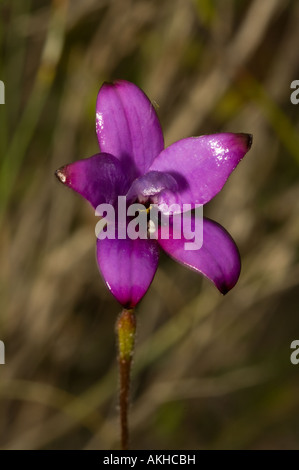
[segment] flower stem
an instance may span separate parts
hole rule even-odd
[[[130,388],[130,376],[131,364],[133,356],[135,339],[136,323],[135,313],[134,309],[129,309],[131,310],[124,309],[119,316],[117,322],[116,326],[119,352],[118,357],[119,368],[120,386],[119,398],[120,412],[121,440],[122,449],[124,450],[128,449],[129,438],[128,417],[129,394]]]

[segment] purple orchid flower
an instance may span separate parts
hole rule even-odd
[[[89,158],[72,163],[57,170],[56,174],[60,181],[80,194],[91,203],[94,208],[103,203],[110,203],[116,208],[118,196],[126,196],[132,202],[154,202],[163,210],[163,206],[175,203],[184,211],[184,204],[191,204],[192,209],[197,204],[206,204],[221,190],[230,174],[251,147],[252,136],[248,134],[221,133],[183,139],[164,149],[164,142],[161,127],[154,108],[144,93],[135,85],[126,81],[118,81],[112,84],[103,84],[98,95],[96,107],[96,131],[101,152]],[[149,288],[158,266],[159,246],[177,261],[199,272],[212,281],[222,294],[228,292],[237,282],[240,272],[240,256],[234,241],[225,229],[214,221],[204,218],[203,223],[203,246],[197,251],[184,250],[185,238],[176,239],[172,235],[167,239],[162,238],[160,228],[157,239],[97,239],[97,258],[99,269],[108,287],[116,299],[126,308],[134,307],[142,298]]]

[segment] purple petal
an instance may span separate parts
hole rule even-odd
[[[207,135],[184,139],[173,144],[161,152],[150,167],[150,171],[168,172],[178,181],[179,189],[174,202],[182,204],[192,204],[192,208],[197,204],[203,205],[212,199],[222,188],[231,173],[250,148],[252,140],[252,136],[248,134],[244,134],[222,133],[223,134]],[[161,197],[159,202],[163,203],[163,197]]]
[[[116,299],[125,307],[134,307],[140,301],[147,291],[153,279],[158,265],[159,253],[159,247],[155,240],[140,239],[132,240],[128,238],[123,240],[106,238],[102,240],[97,239],[97,259],[99,268],[109,289]]]
[[[189,251],[185,249],[185,243],[190,241],[183,237],[180,239],[174,239],[171,227],[170,230],[170,235],[169,239],[162,239],[163,228],[161,228],[158,241],[160,245],[172,258],[194,270],[199,272],[212,281],[222,294],[226,294],[236,283],[239,277],[241,264],[238,249],[228,232],[219,224],[209,219],[204,218],[203,221],[202,246],[197,250],[193,250]]]
[[[77,192],[90,202],[95,209],[99,204],[104,203],[115,204],[118,195],[124,195],[128,188],[128,183],[127,179],[124,175],[119,161],[113,156],[105,153],[101,153],[86,159],[80,160],[60,168],[56,171],[56,175],[61,182]]]
[[[105,83],[101,88],[98,95],[96,109],[96,130],[101,151],[110,153],[118,158],[122,163],[131,181],[147,171],[156,156],[163,150],[164,146],[163,136],[160,124],[154,108],[144,93],[135,85],[129,82],[121,80],[111,84]]]

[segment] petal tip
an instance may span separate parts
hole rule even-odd
[[[235,284],[231,286],[224,285],[218,286],[216,286],[221,294],[224,296],[233,288]]]
[[[102,94],[102,93],[110,90],[114,88],[114,82],[112,83],[113,82],[104,81],[101,86],[98,93],[98,100],[99,98]]]
[[[60,182],[64,184],[66,181],[66,174],[65,169],[66,167],[64,166],[60,168],[55,171],[55,175]]]
[[[108,81],[104,81],[100,89],[100,92],[103,88],[106,89],[113,89],[118,88],[124,85],[132,85],[132,83],[127,81],[123,79],[116,79],[110,82]]]
[[[223,296],[224,296],[234,288],[238,281],[240,276],[241,270],[241,260],[240,255],[238,250],[239,265],[237,269],[235,271],[234,276],[228,281],[230,282],[224,282],[220,284],[215,283],[215,285]],[[237,250],[237,245],[236,248]]]
[[[121,79],[118,79],[114,80],[112,84],[115,86],[126,85],[132,85],[132,83],[127,81],[128,80]]]
[[[253,135],[248,133],[240,133],[239,135],[242,140],[245,144],[246,147],[246,151],[249,151],[252,145],[253,139]]]
[[[247,147],[248,145],[248,150],[251,148],[253,140],[253,135],[251,134],[247,134],[248,138]]]

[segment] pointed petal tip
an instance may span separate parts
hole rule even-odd
[[[135,85],[123,79],[114,79],[116,80],[108,81],[104,81],[101,86],[99,92],[104,88],[113,88],[118,87],[122,85]]]
[[[226,284],[218,285],[215,283],[214,283],[215,285],[218,289],[220,293],[224,296],[233,289],[233,288],[236,284],[239,278],[239,274],[232,284],[228,285]]]
[[[240,133],[238,134],[242,140],[245,144],[246,148],[246,151],[249,151],[252,145],[253,139],[253,135],[249,133]]]
[[[114,83],[115,82],[104,81],[101,87],[100,86],[100,90],[104,87],[113,87]]]
[[[247,142],[248,148],[248,150],[251,148],[253,140],[253,135],[251,134],[247,134],[248,138],[248,144]]]
[[[216,284],[216,286],[221,294],[224,296],[233,288],[236,283],[233,284],[229,286],[225,284],[224,284],[217,286]]]
[[[237,246],[235,244],[236,254],[236,255],[238,259],[238,263],[235,266],[234,273],[235,274],[230,277],[229,282],[224,282],[220,284],[214,282],[215,285],[223,296],[227,295],[235,286],[237,283],[239,279],[241,271],[241,259],[239,251]]]
[[[114,88],[115,86],[126,85],[137,87],[136,86],[135,84],[124,79],[117,78],[115,79],[110,80],[112,81],[105,80],[102,84],[100,88],[101,91],[101,88],[106,87]]]
[[[236,246],[235,244],[236,251],[237,249],[239,261],[238,266],[236,264],[235,266],[231,273],[226,275],[227,279],[219,278],[214,278],[208,275],[204,272],[201,272],[205,278],[212,282],[213,285],[217,288],[219,292],[223,297],[225,296],[234,288],[238,281],[240,276],[241,266],[241,261],[239,253]],[[190,266],[191,268],[192,270],[192,266]]]
[[[127,84],[126,85],[128,84],[131,85],[131,82],[126,81],[128,80],[120,79],[116,79],[114,80],[113,80],[112,84],[116,86],[123,84]]]
[[[61,167],[55,171],[55,175],[60,182],[64,184],[66,181],[66,177],[65,166],[64,166],[62,167]]]

